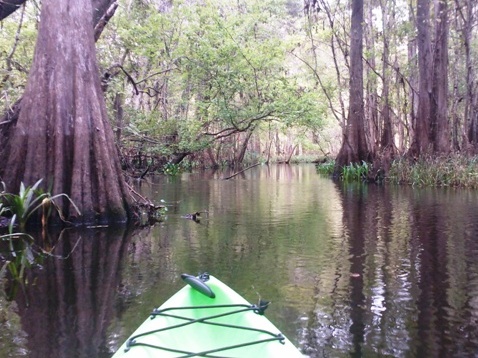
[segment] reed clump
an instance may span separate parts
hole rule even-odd
[[[392,162],[389,172],[387,174],[387,180],[392,183],[401,184],[407,184],[415,186],[430,186],[455,187],[478,188],[478,156],[468,157],[456,154],[437,157],[427,156],[423,156],[418,159],[409,159],[404,157],[396,159]]]

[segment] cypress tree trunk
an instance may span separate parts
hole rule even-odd
[[[417,0],[417,38],[418,58],[419,80],[419,90],[417,116],[415,126],[413,143],[410,150],[413,155],[418,156],[431,150],[431,143],[429,135],[430,131],[430,98],[432,90],[431,75],[432,63],[431,42],[429,30],[430,14],[430,0]]]
[[[382,129],[380,142],[382,150],[388,150],[394,153],[394,144],[392,122],[392,112],[390,102],[390,72],[388,68],[389,58],[390,52],[389,48],[390,36],[388,29],[390,25],[390,12],[388,3],[386,2],[381,3],[383,36],[382,70],[383,85],[382,90],[382,102],[381,106],[382,118]]]
[[[457,7],[460,16],[459,17],[462,22],[461,26],[462,38],[465,54],[466,78],[465,114],[465,123],[467,135],[463,140],[465,144],[470,144],[475,152],[478,148],[478,94],[475,90],[477,81],[475,76],[476,72],[473,62],[472,48],[474,21],[474,6],[472,0],[465,0],[463,7]]]
[[[435,12],[437,15],[437,19],[435,27],[434,52],[433,61],[433,80],[431,102],[431,135],[433,143],[433,149],[435,153],[448,153],[451,147],[450,134],[450,127],[448,117],[448,36],[449,29],[448,22],[448,9],[446,0],[440,0],[436,3]]]
[[[362,60],[363,46],[363,31],[362,27],[364,19],[364,15],[363,0],[352,0],[351,32],[350,59],[350,88],[349,109],[347,121],[344,131],[342,146],[336,160],[336,173],[344,166],[348,164],[370,159],[366,141],[364,123],[364,100],[363,77],[363,64]]]
[[[377,35],[373,25],[373,7],[370,3],[363,12],[366,14],[366,19],[364,23],[364,28],[365,32],[364,36],[364,40],[366,51],[365,57],[368,64],[365,68],[365,75],[366,81],[365,88],[366,92],[365,99],[365,110],[364,110],[366,122],[365,129],[366,127],[367,140],[371,152],[376,154],[380,150],[379,146],[382,127],[380,124],[379,109],[378,80],[375,72],[377,67],[375,59],[377,55],[376,53],[375,42]]]
[[[95,54],[92,5],[90,1],[76,0],[43,0],[39,31],[33,62],[17,122],[6,141],[2,167],[0,173],[9,192],[17,192],[21,181],[29,186],[43,177],[43,189],[55,194],[67,193],[83,213],[79,217],[66,199],[59,203],[64,215],[71,221],[81,223],[127,221],[129,206],[125,187],[114,142],[112,130],[108,121]]]
[[[450,149],[450,133],[448,117],[448,71],[448,11],[446,1],[440,0],[436,2],[435,10],[436,22],[433,43],[430,34],[430,0],[417,0],[417,29],[418,51],[418,61],[420,78],[419,87],[419,99],[414,141],[411,148],[412,155],[420,155],[426,153],[448,153]]]

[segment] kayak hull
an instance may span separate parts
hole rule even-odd
[[[303,357],[299,350],[262,314],[265,306],[252,305],[232,289],[213,276],[209,276],[208,281],[204,283],[210,288],[214,297],[188,285],[180,290],[156,310],[152,314],[117,351],[113,358],[120,358],[133,357],[137,358],[162,357],[280,357]]]

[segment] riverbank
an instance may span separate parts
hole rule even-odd
[[[438,157],[429,157],[425,156],[418,159],[411,159],[403,157],[393,160],[388,171],[372,179],[375,180],[381,180],[392,183],[416,186],[458,187],[471,188],[478,188],[478,156],[468,157],[456,154]],[[340,175],[342,180],[355,180],[369,178],[368,174],[373,172],[371,164],[365,163],[351,165],[343,168]],[[334,160],[317,165],[317,171],[322,174],[332,174],[335,164]]]

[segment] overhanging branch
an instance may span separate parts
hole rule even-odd
[[[236,133],[245,132],[249,130],[255,123],[259,121],[272,116],[273,112],[267,112],[251,119],[244,120],[238,125],[234,124],[234,125],[213,133],[209,132],[205,132],[204,135],[214,137],[214,141],[215,140],[230,136]],[[241,123],[242,124],[246,122],[248,123],[244,127],[240,127]]]

